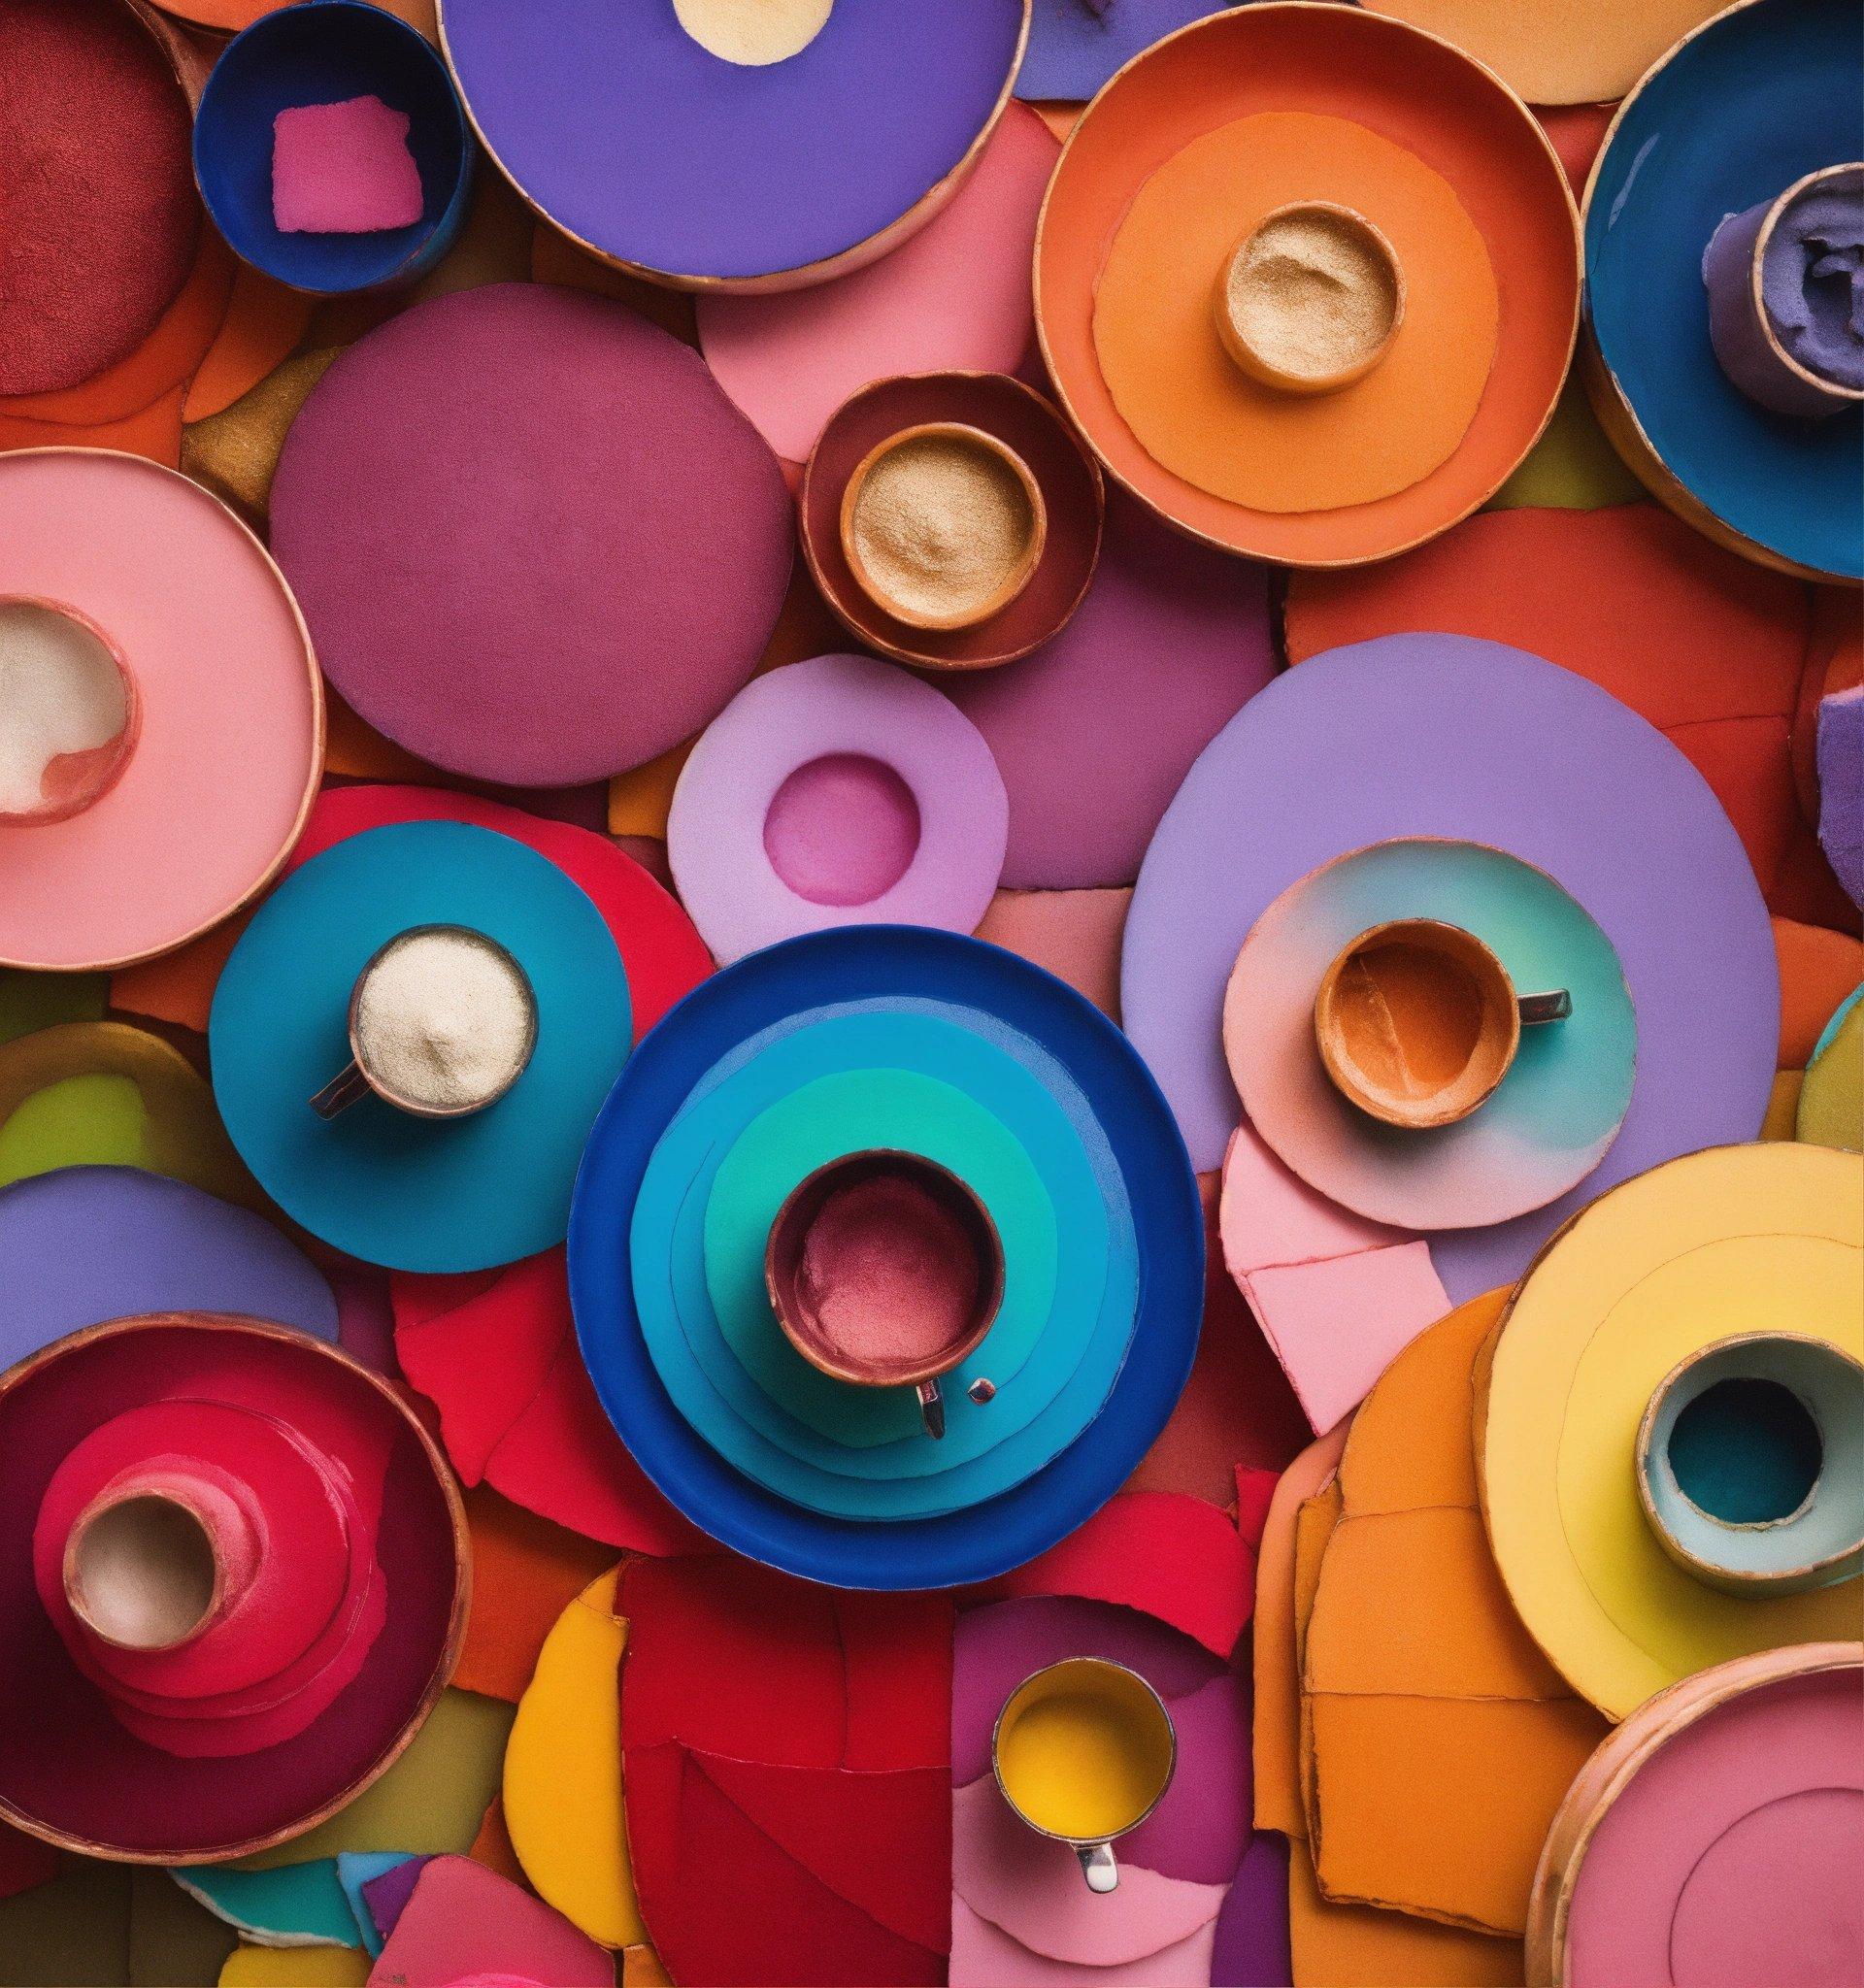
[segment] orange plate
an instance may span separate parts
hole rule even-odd
[[[1493,76],[1433,36],[1360,10],[1298,0],[1262,0],[1181,29],[1128,65],[1089,107],[1064,149],[1039,222],[1035,269],[1037,323],[1044,352],[1063,402],[1111,474],[1181,529],[1227,549],[1302,566],[1344,565],[1387,556],[1442,531],[1494,494],[1548,420],[1572,354],[1580,304],[1578,214],[1555,153],[1524,105]],[[1355,121],[1412,151],[1451,186],[1484,239],[1501,292],[1496,362],[1468,433],[1448,460],[1402,492],[1334,511],[1284,514],[1253,510],[1200,490],[1153,462],[1121,419],[1100,372],[1093,340],[1094,293],[1110,245],[1137,192],[1150,175],[1191,141],[1230,120],[1266,112],[1303,112]]]

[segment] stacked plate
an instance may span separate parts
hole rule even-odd
[[[637,1458],[686,1515],[742,1552],[813,1578],[870,1588],[921,1588],[987,1578],[1059,1540],[1117,1489],[1171,1412],[1195,1350],[1202,1302],[1202,1220],[1193,1175],[1163,1099],[1117,1029],[1062,983],[991,945],[916,927],[866,927],[814,935],[758,952],[702,985],[641,1045],[598,1118],[578,1182],[569,1237],[572,1294],[585,1359],[608,1412]],[[946,1434],[927,1435],[913,1386],[856,1386],[812,1366],[782,1333],[765,1286],[766,1240],[791,1191],[831,1160],[877,1151],[931,1162],[963,1184],[987,1212],[1002,1253],[1002,1301],[982,1341],[944,1380]]]

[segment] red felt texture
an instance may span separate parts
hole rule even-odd
[[[60,1860],[58,1852],[51,1846],[16,1829],[10,1824],[0,1821],[0,1899],[10,1898],[47,1881],[57,1874]]]
[[[154,40],[120,0],[0,0],[0,394],[50,392],[78,385],[123,359],[148,337],[189,276],[202,218],[192,178],[190,114],[178,81]]]
[[[601,1412],[576,1346],[562,1249],[557,1248],[493,1272],[443,1276],[396,1274],[391,1280],[397,1356],[410,1382],[438,1407],[447,1450],[465,1482],[488,1482],[516,1504],[607,1543],[650,1555],[691,1551],[701,1538],[652,1487]]]
[[[622,1738],[630,1750],[677,1740],[708,1752],[786,1767],[884,1772],[949,1768],[952,1606],[947,1596],[847,1593],[810,1584],[732,1557],[631,1562],[623,1571],[618,1612],[630,1622],[629,1657],[623,1671]]]
[[[1220,1658],[1229,1658],[1252,1610],[1256,1556],[1227,1513],[1199,1499],[1178,1493],[1121,1493],[1056,1547],[994,1581],[968,1592],[971,1601],[1039,1596],[1074,1596],[1138,1607],[1190,1636]]]
[[[638,1898],[654,1946],[673,1978],[721,1988],[822,1988],[942,1983],[946,1972],[945,1947],[904,1938],[836,1886],[874,1886],[890,1911],[908,1883],[917,1886],[913,1921],[936,1923],[935,1892],[943,1890],[949,1913],[949,1780],[938,1773],[871,1776],[821,1771],[785,1772],[713,1760],[674,1743],[629,1752],[625,1778],[630,1850]],[[760,1815],[782,1830],[782,1841],[728,1795],[719,1780],[730,1780],[749,1800],[753,1782]],[[801,1842],[793,1824],[804,1811],[821,1835]]]

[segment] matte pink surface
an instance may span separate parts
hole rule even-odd
[[[668,853],[682,901],[708,946],[721,964],[786,938],[854,922],[911,923],[971,933],[989,907],[1003,860],[1009,805],[996,764],[979,732],[936,690],[895,666],[856,655],[827,655],[781,668],[751,681],[700,739],[681,775],[669,813]],[[910,791],[918,815],[918,838],[910,862],[890,887],[857,906],[819,902],[794,890],[773,864],[767,824],[774,802],[796,770],[829,756],[868,757],[892,770]],[[826,864],[826,850],[816,846],[810,860]],[[781,824],[778,845],[795,847]]]
[[[903,247],[864,269],[818,286],[762,296],[704,295],[697,304],[701,349],[725,390],[782,457],[802,463],[835,409],[860,386],[887,376],[940,370],[1014,373],[1034,339],[1030,273],[1037,213],[1060,148],[1038,116],[1013,103],[987,144],[971,178],[929,224]]]
[[[772,801],[764,822],[763,841],[772,868],[790,889],[813,902],[843,908],[868,903],[895,885],[912,862],[919,842],[920,816],[911,789],[889,766],[860,754],[835,753],[809,762],[787,777]]]
[[[1205,1988],[1210,1983],[1216,1923],[1215,1916],[1184,1938],[1124,1964],[1087,1966],[1049,1959],[1024,1945],[972,1909],[961,1897],[952,1902],[952,1939],[949,1979],[951,1988]],[[1074,1882],[1085,1893],[1077,1872]]]
[[[50,599],[79,609],[117,643],[142,689],[143,732],[118,780],[91,809],[61,822],[0,830],[0,962],[58,968],[118,963],[173,946],[234,910],[283,856],[318,770],[320,696],[289,594],[252,536],[198,485],[151,463],[119,453],[59,450],[0,456],[0,591]]]
[[[339,102],[283,109],[275,115],[272,193],[275,225],[282,232],[367,233],[412,226],[422,218],[423,197],[419,171],[407,142],[411,119],[372,94]]]
[[[1760,1981],[1791,1982],[1791,1988],[1855,1988],[1864,1967],[1864,1717],[1860,1716],[1860,1673],[1855,1669],[1756,1687],[1704,1716],[1666,1742],[1620,1791],[1591,1839],[1573,1893],[1566,1979],[1578,1988],[1747,1988]]]
[[[1116,487],[1110,484],[1100,562],[1083,602],[1061,633],[1015,664],[967,679],[943,678],[942,688],[980,729],[994,753],[1010,795],[1010,826],[1002,880],[1008,888],[1082,888],[1133,883],[1153,831],[1198,754],[1276,671],[1268,603],[1268,569],[1205,548],[1170,530]]]
[[[370,1983],[404,1988],[454,1988],[468,1980],[520,1982],[535,1988],[601,1988],[614,1979],[615,1960],[568,1920],[518,1885],[466,1857],[440,1856],[425,1863],[370,1974]]]
[[[1027,1948],[1052,1959],[1100,1967],[1139,1961],[1213,1926],[1228,1886],[1202,1884],[1167,1877],[1137,1864],[1123,1863],[1117,1891],[1104,1897],[1088,1891],[1072,1848],[1028,1829],[1012,1811],[992,1776],[954,1790],[952,1801],[952,1874],[957,1899]]]
[[[272,547],[298,595],[329,679],[363,718],[413,752],[456,773],[522,786],[578,784],[639,765],[704,727],[749,677],[776,622],[794,556],[791,502],[776,460],[692,350],[623,305],[591,294],[524,283],[494,285],[420,302],[351,346],[323,376],[291,428],[271,492]]]

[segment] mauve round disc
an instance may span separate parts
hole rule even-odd
[[[749,678],[774,625],[790,576],[791,504],[775,455],[718,388],[698,354],[622,305],[582,292],[515,283],[449,295],[416,306],[369,335],[332,364],[292,426],[272,489],[272,548],[294,587],[329,680],[367,721],[411,751],[456,773],[516,785],[565,785],[593,780],[641,764],[704,726]]]

